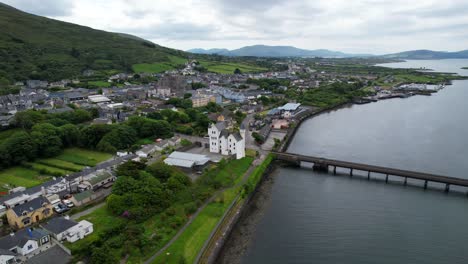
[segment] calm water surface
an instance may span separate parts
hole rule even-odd
[[[418,187],[387,184],[375,179],[383,177],[374,174],[372,182],[359,177],[334,176],[301,169],[278,169],[272,192],[272,199],[258,227],[247,253],[243,259],[243,263],[407,263],[416,264],[455,263],[468,264],[468,197],[454,192],[447,195],[439,190],[424,190]],[[457,81],[452,85],[432,96],[418,96],[405,99],[395,99],[343,109],[319,116],[303,123],[288,151],[292,152],[435,173],[468,179],[468,81]],[[412,181],[413,185],[421,185],[420,181]],[[420,67],[435,68],[424,64]],[[434,184],[432,188],[440,187]]]

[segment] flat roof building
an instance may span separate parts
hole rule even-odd
[[[164,161],[165,163],[169,165],[174,166],[185,168],[189,168],[202,167],[206,165],[210,160],[210,158],[205,155],[195,154],[175,151],[170,154]]]

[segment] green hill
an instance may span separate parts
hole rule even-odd
[[[132,71],[133,64],[147,63],[171,62],[175,56],[185,58],[187,53],[163,47],[131,35],[107,32],[26,13],[4,4],[0,3],[0,86],[19,80],[32,79],[39,79],[52,81],[80,76],[83,70],[90,69],[103,73],[111,73],[117,71]]]

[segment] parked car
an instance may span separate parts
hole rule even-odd
[[[69,210],[69,208],[65,205],[61,203],[59,203],[55,205],[54,208],[53,208],[56,213],[61,214]]]
[[[61,200],[63,201],[61,202],[69,208],[75,207],[74,206],[73,202],[67,199],[63,199],[65,200]]]

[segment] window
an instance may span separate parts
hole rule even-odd
[[[33,248],[33,245],[28,245],[27,249],[30,250]]]
[[[45,244],[45,243],[49,242],[49,238],[50,237],[46,236],[42,238],[41,239],[41,244]]]
[[[25,217],[22,221],[24,225],[29,225],[30,223],[30,219],[28,216],[26,219]]]

